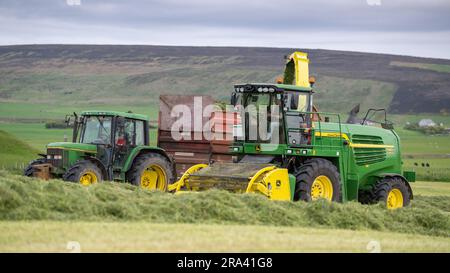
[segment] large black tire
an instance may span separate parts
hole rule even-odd
[[[328,160],[321,158],[313,158],[307,160],[299,167],[295,173],[296,179],[296,187],[294,195],[294,201],[302,200],[303,201],[312,201],[311,194],[312,189],[314,181],[320,176],[325,176],[331,181],[331,185],[333,190],[331,200],[332,201],[341,202],[341,190],[340,175],[336,167],[333,163]]]
[[[86,185],[85,183],[82,183],[81,179],[82,177],[88,175],[95,174],[96,178],[96,181],[89,184],[91,184],[101,182],[104,180],[102,173],[99,167],[91,161],[86,160],[84,161],[80,161],[76,163],[66,171],[66,173],[62,176],[63,180],[72,182],[79,183]]]
[[[370,190],[360,191],[359,196],[359,201],[364,204],[374,204],[382,202],[383,203],[390,208],[387,203],[388,197],[392,190],[396,189],[400,191],[402,195],[403,203],[401,207],[409,206],[411,198],[411,194],[410,189],[404,180],[399,177],[384,177],[375,183]]]
[[[29,163],[28,166],[24,169],[23,174],[25,176],[32,177],[34,172],[33,167],[33,165],[35,165],[47,163],[47,159],[45,158],[40,158],[35,160],[34,160]]]
[[[138,156],[135,160],[131,168],[127,174],[127,181],[132,184],[138,186],[142,188],[151,189],[155,189],[163,191],[167,191],[167,188],[169,184],[173,183],[174,177],[173,171],[170,161],[162,155],[155,153],[146,153]],[[156,186],[150,186],[148,182],[141,183],[141,179],[143,175],[144,171],[149,170],[153,171],[158,168],[164,172],[165,179],[158,176],[157,181],[153,184]],[[153,166],[153,169],[148,167]]]

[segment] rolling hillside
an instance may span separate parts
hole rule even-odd
[[[25,107],[32,105],[49,109],[63,105],[83,108],[93,106],[111,105],[156,107],[159,94],[180,94],[184,93],[201,94],[213,94],[217,99],[227,100],[233,83],[250,82],[273,82],[276,76],[282,74],[283,64],[283,56],[290,53],[294,49],[278,48],[187,47],[111,45],[23,45],[19,46],[0,46],[0,109],[18,103]],[[450,60],[433,59],[377,54],[322,50],[306,50],[310,55],[312,74],[318,77],[316,103],[320,108],[327,111],[348,112],[352,105],[362,102],[362,110],[371,107],[388,107],[391,113],[450,112],[450,79],[449,74]],[[8,113],[1,111],[0,115],[1,119],[18,118],[14,113]]]
[[[16,138],[10,134],[0,130],[0,168],[10,168],[14,167],[21,168],[31,160],[36,158],[39,151],[26,143]]]

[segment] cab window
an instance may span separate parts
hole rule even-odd
[[[136,132],[136,143],[134,143],[138,146],[143,145],[145,145],[145,138],[144,123],[145,122],[136,120],[135,122]]]
[[[309,97],[310,97],[309,93],[289,92],[288,95],[288,104],[289,110],[293,111],[302,112],[309,112]]]

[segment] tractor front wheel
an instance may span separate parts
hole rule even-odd
[[[41,158],[34,160],[30,162],[26,168],[25,168],[23,173],[24,175],[25,176],[32,177],[34,173],[34,171],[33,166],[36,165],[47,163],[47,162],[46,158]]]
[[[97,183],[101,182],[103,179],[101,170],[99,169],[97,165],[89,161],[82,161],[78,162],[68,169],[63,176],[63,180],[83,184],[81,185],[88,186]]]
[[[136,158],[134,163],[127,175],[127,179],[130,183],[134,185],[139,186],[144,189],[166,191],[169,184],[173,182],[173,174],[170,162],[166,158],[159,154],[153,153],[148,153],[140,155]]]
[[[341,201],[340,175],[335,165],[328,160],[321,158],[314,158],[308,160],[302,165],[298,169],[295,174],[296,178],[296,188],[294,196],[294,200],[313,201],[320,199],[325,199],[329,201]]]
[[[374,184],[370,190],[361,192],[359,197],[359,201],[364,204],[384,203],[388,209],[395,209],[407,206],[409,205],[411,197],[410,191],[405,181],[398,177],[386,177],[379,180]]]

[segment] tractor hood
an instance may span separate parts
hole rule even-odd
[[[50,143],[47,145],[47,149],[59,149],[76,151],[80,152],[91,153],[97,153],[97,146],[93,144],[78,143],[66,142],[56,142],[54,143]]]

